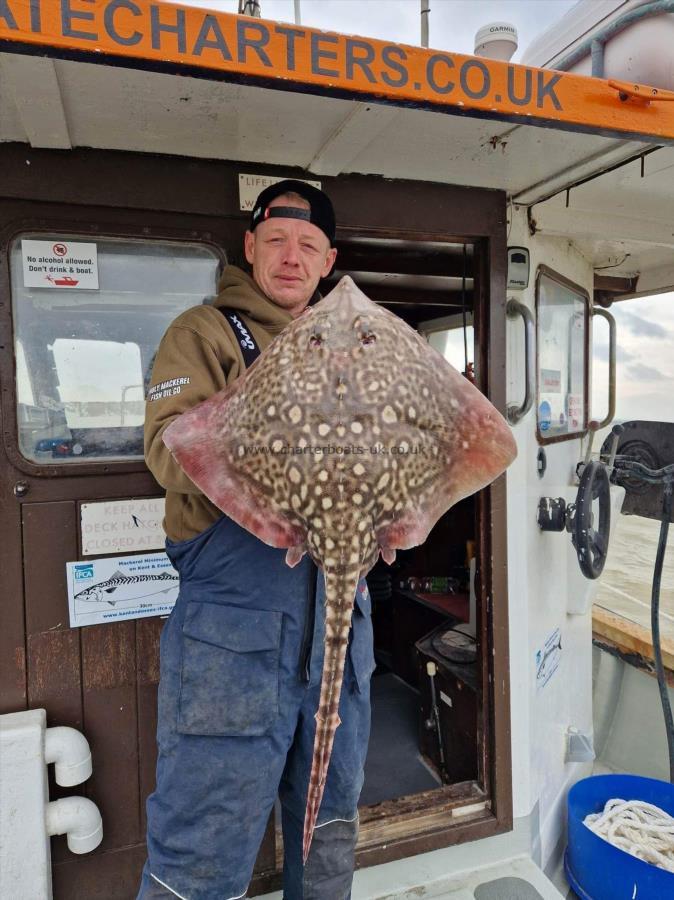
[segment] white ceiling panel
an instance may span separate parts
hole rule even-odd
[[[544,202],[532,205],[532,214],[542,228],[552,231],[554,223],[566,233],[581,234],[599,234],[606,240],[636,239],[674,248],[674,147],[663,147],[645,156],[642,162],[638,159],[569,189],[568,196],[562,192]]]
[[[569,236],[579,245],[603,274],[619,276],[639,275],[638,291],[661,290],[674,285],[674,147],[663,147],[647,155],[643,161],[643,177],[641,160],[636,160],[570,189],[567,202],[566,192],[560,193],[546,201],[532,206],[531,213],[538,229],[544,233]]]
[[[235,84],[58,60],[56,64],[62,89],[73,145],[210,158],[235,159],[300,166],[306,166],[350,111],[350,102],[241,86]]]
[[[627,143],[603,137],[410,109],[149,72],[58,59],[53,63],[72,147],[89,147],[248,161],[311,168],[318,176],[351,172],[495,188],[517,193],[582,164],[594,172],[605,154],[627,155]],[[3,115],[0,125],[0,140],[30,140],[22,130],[9,83],[3,79],[0,90]],[[34,60],[34,94],[40,95],[40,68]],[[29,71],[32,57],[25,57],[24,71]]]
[[[624,142],[595,135],[563,132],[532,126],[514,126],[504,123],[423,111],[406,109],[378,136],[377,140],[357,156],[349,167],[350,171],[370,172],[385,160],[388,175],[392,177],[409,177],[409,169],[415,165],[427,180],[505,189],[510,193],[516,193],[553,177],[560,171],[578,165],[588,159],[594,160],[610,151],[623,152]]]
[[[6,57],[3,63],[2,71],[7,84],[8,93],[13,94],[14,102],[23,128],[32,147],[59,149],[71,149],[68,127],[58,78],[54,61],[46,57],[13,55]]]
[[[14,93],[10,85],[9,66],[12,62],[11,55],[0,54],[0,141],[10,141],[27,142],[28,138],[17,108]]]

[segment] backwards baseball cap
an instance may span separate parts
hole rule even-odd
[[[254,206],[251,219],[250,232],[254,231],[259,223],[268,219],[277,217],[303,219],[318,227],[328,238],[330,246],[334,246],[336,225],[334,210],[331,202],[327,195],[320,190],[305,182],[291,179],[287,179],[269,186],[263,190],[258,197]],[[309,203],[310,209],[285,206],[276,206],[270,208],[269,204],[278,197],[290,193],[296,193]]]

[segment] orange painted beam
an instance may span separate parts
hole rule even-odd
[[[248,83],[295,91],[406,105],[451,113],[468,115],[661,142],[674,142],[674,104],[642,102],[638,87],[629,95],[615,91],[606,80],[345,35],[152,0],[0,0],[0,50],[78,59]]]

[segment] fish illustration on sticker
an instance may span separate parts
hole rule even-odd
[[[83,589],[74,595],[74,600],[93,602],[106,602],[113,606],[120,602],[136,601],[160,593],[167,593],[178,586],[179,577],[177,573],[165,571],[157,574],[153,573],[138,575],[126,575],[118,570],[108,579]],[[140,593],[146,586],[152,588],[149,592]]]

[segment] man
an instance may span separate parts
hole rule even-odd
[[[369,679],[374,666],[369,598],[363,581],[357,594],[338,729],[322,805],[307,865],[302,866],[302,827],[311,762],[323,656],[324,577],[307,556],[292,570],[284,563],[285,551],[268,547],[215,508],[186,477],[162,442],[163,431],[181,412],[213,395],[244,373],[251,344],[263,350],[290,321],[302,314],[335,260],[335,217],[328,196],[303,182],[287,180],[267,188],[257,197],[244,250],[253,277],[230,265],[224,272],[215,303],[187,310],[168,329],[157,352],[147,404],[145,439],[147,465],[166,491],[167,552],[180,576],[179,599],[161,635],[161,674],[158,703],[158,754],[156,791],[148,798],[148,855],[138,900],[181,897],[191,900],[223,900],[245,896],[261,840],[278,793],[282,807],[285,900],[344,900],[350,896],[357,831],[357,809],[369,732]]]

